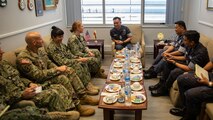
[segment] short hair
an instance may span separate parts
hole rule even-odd
[[[119,17],[114,17],[113,20],[119,19],[117,20],[121,21],[121,18]]]
[[[40,33],[38,32],[28,32],[25,37],[25,40],[28,45],[32,44],[33,41],[40,37]]]
[[[56,36],[64,35],[64,31],[59,28],[55,26],[52,26],[51,37],[53,40],[53,37],[58,37]]]
[[[183,27],[185,30],[187,29],[184,21],[176,21],[175,24],[176,24]]]
[[[183,36],[184,36],[190,41],[195,41],[193,42],[198,43],[200,38],[200,33],[194,30],[189,30],[185,32],[184,32]]]
[[[79,21],[75,21],[72,25],[72,29],[71,27],[70,32],[75,32],[80,26],[81,28],[82,22],[78,20]]]

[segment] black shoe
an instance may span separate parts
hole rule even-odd
[[[156,90],[151,91],[151,95],[154,97],[163,96],[167,96],[168,95],[168,91],[162,86]]]
[[[177,116],[183,116],[184,114],[184,110],[180,108],[174,108],[170,109],[170,114]]]
[[[161,86],[161,82],[159,81],[157,84],[149,86],[149,90],[151,91],[156,90]]]
[[[144,71],[144,78],[146,79],[157,78],[157,73],[154,72],[154,70],[146,70],[148,71]]]

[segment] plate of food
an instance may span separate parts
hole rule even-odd
[[[115,62],[113,66],[116,68],[120,68],[123,67],[123,64],[119,62]]]
[[[110,80],[120,80],[121,76],[120,74],[114,73],[110,75]]]
[[[146,99],[145,95],[137,93],[133,94],[131,96],[131,101],[132,103],[136,103],[137,104],[142,103],[146,101]]]
[[[142,69],[142,65],[137,63],[132,63],[130,66],[131,70],[132,69],[136,67],[139,67],[137,68]]]
[[[105,87],[106,91],[111,92],[118,92],[121,88],[122,87],[118,84],[109,84]]]
[[[115,96],[113,96],[109,95],[111,96],[106,96],[103,98],[103,102],[107,104],[112,104],[116,102],[117,101],[117,97]]]
[[[142,75],[138,74],[130,74],[130,80],[136,82],[137,81],[141,81],[142,79]]]
[[[123,71],[123,69],[116,69],[114,68],[109,71],[112,73],[122,73]]]

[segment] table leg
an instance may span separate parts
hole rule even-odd
[[[114,120],[114,110],[105,109],[103,110],[104,114],[104,120]]]
[[[142,120],[142,110],[135,110],[135,120]]]

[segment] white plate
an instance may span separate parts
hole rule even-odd
[[[141,84],[139,88],[134,88],[132,84],[131,86],[130,86],[132,90],[137,91],[141,90],[143,88]]]
[[[112,74],[110,77],[110,80],[120,80],[121,76],[119,75],[115,78],[112,77]]]
[[[117,97],[114,97],[116,98],[112,101],[107,100],[107,99],[106,95],[103,99],[104,103],[108,104],[112,104],[116,102],[117,101]]]
[[[123,69],[111,69],[110,72],[113,73],[122,73],[123,71]]]
[[[142,103],[146,101],[146,99],[145,95],[141,94],[132,94],[131,97],[131,102],[134,103]]]
[[[130,74],[130,80],[133,81],[141,81],[142,79],[142,75],[134,74]]]
[[[142,73],[142,70],[138,70],[136,73],[135,71],[131,70],[131,73],[136,74]]]
[[[138,58],[137,60],[131,59],[133,60],[129,60],[133,63],[139,63],[140,61]]]
[[[136,66],[139,67],[139,69],[142,69],[142,65],[141,64],[133,63],[130,65],[131,70],[132,69],[136,67]],[[136,65],[136,64],[137,64],[138,65]]]
[[[120,68],[124,66],[123,65],[121,62],[119,65],[117,64],[112,65],[116,68]]]
[[[122,87],[118,84],[109,84],[105,87],[106,91],[111,92],[118,92],[121,88]]]

